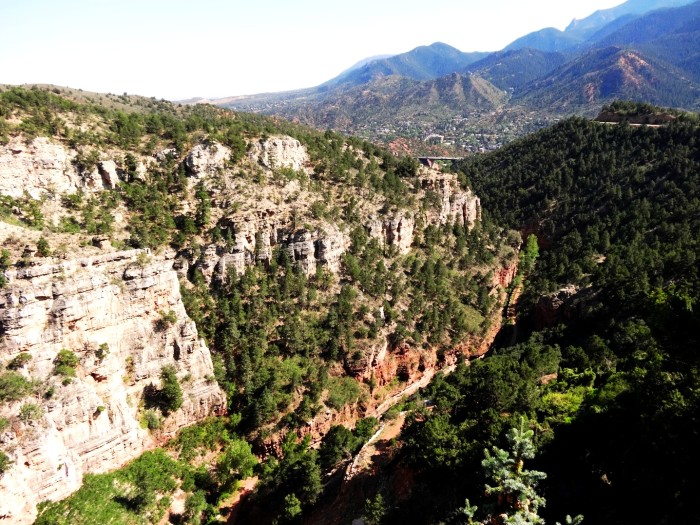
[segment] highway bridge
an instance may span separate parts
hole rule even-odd
[[[443,163],[450,162],[453,166],[459,161],[464,159],[461,157],[417,157],[417,159],[421,164],[430,168],[439,167],[438,164],[442,162]]]

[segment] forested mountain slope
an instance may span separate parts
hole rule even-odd
[[[411,497],[392,515],[398,523],[411,517],[414,523],[459,519],[465,496],[480,507],[476,517],[499,511],[496,498],[483,497],[482,451],[493,443],[503,447],[505,430],[516,425],[520,414],[528,417],[540,451],[534,465],[549,475],[540,485],[548,504],[540,513],[551,524],[569,514],[583,514],[588,523],[688,523],[697,521],[700,515],[694,502],[693,475],[700,463],[697,445],[700,413],[698,340],[700,285],[698,262],[700,255],[700,129],[696,115],[665,114],[672,122],[661,126],[611,125],[575,117],[489,154],[470,158],[459,167],[483,198],[484,207],[493,221],[536,234],[540,243],[539,257],[525,284],[525,293],[519,304],[518,344],[496,348],[493,355],[432,384],[422,395],[433,408],[416,408],[405,431],[405,462],[416,473]],[[665,112],[641,105],[615,103],[609,112],[636,119]]]

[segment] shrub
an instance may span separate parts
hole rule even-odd
[[[2,451],[0,449],[0,475],[4,474],[11,467],[12,463],[11,459]]]
[[[147,386],[144,390],[144,400],[148,408],[160,408],[164,415],[168,415],[171,412],[175,411],[181,407],[183,402],[183,397],[182,390],[176,375],[176,368],[172,365],[167,365],[161,369],[161,381],[162,385],[159,390],[152,385]]]
[[[0,402],[5,401],[12,401],[21,399],[30,393],[33,387],[32,383],[21,375],[14,372],[6,372],[0,375]]]
[[[6,367],[11,370],[16,370],[22,368],[31,360],[32,356],[28,353],[22,352],[11,360]]]
[[[342,377],[340,378],[330,378],[328,384],[329,391],[328,393],[327,404],[331,407],[339,410],[347,404],[355,402],[359,397],[361,392],[359,384],[353,379],[349,377]]]
[[[48,242],[42,235],[37,243],[37,254],[41,257],[48,257],[51,253],[50,247]]]
[[[146,252],[142,251],[137,255],[135,263],[138,268],[142,270],[151,262],[151,258]]]
[[[107,343],[102,343],[95,352],[95,356],[96,356],[98,360],[102,361],[109,353],[109,347]]]
[[[79,233],[81,229],[81,226],[78,220],[73,217],[62,217],[60,220],[59,226],[58,228],[60,232],[65,233]]]
[[[161,428],[161,420],[158,414],[155,410],[146,410],[143,417],[142,421],[142,425],[151,430],[155,430]]]
[[[3,250],[0,250],[0,270],[4,270],[9,268],[11,266],[11,262],[10,258],[11,256],[9,250],[5,249],[1,249]]]
[[[79,362],[78,356],[73,352],[66,349],[61,349],[54,360],[54,374],[63,376],[67,378],[75,377],[76,373],[75,368]]]
[[[7,280],[3,272],[11,266],[10,256],[10,252],[6,249],[2,249],[0,252],[0,289],[5,288],[3,287],[7,284]]]
[[[163,311],[159,312],[160,318],[156,321],[155,326],[156,330],[160,332],[165,331],[169,327],[173,325],[177,322],[177,315],[172,309],[167,312]]]
[[[177,410],[182,406],[183,400],[182,390],[177,379],[175,366],[167,365],[161,369],[161,375],[162,387],[160,391],[161,407],[166,415],[170,412]]]
[[[43,416],[43,411],[41,407],[33,403],[25,403],[20,409],[19,415],[19,419],[23,422],[27,422],[39,419]]]

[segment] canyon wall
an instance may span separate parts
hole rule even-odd
[[[77,152],[45,137],[38,137],[30,140],[20,137],[12,137],[7,144],[0,144],[0,195],[6,195],[15,198],[20,198],[27,192],[33,199],[40,199],[45,195],[53,195],[72,194],[79,190],[90,191],[97,191],[114,188],[119,182],[119,172],[116,162],[110,158],[111,154],[105,153],[88,168],[79,169],[77,161]],[[140,161],[136,170],[143,174],[146,168]]]
[[[79,488],[85,473],[105,472],[121,466],[181,428],[211,415],[225,411],[225,397],[213,377],[213,367],[209,350],[198,336],[196,327],[186,313],[181,299],[178,278],[171,261],[136,249],[58,262],[45,259],[39,265],[5,271],[9,282],[0,292],[0,362],[5,365],[23,352],[32,358],[15,372],[36,383],[32,395],[0,405],[0,415],[11,423],[0,435],[0,443],[14,464],[0,479],[0,516],[14,523],[32,523],[38,501],[63,499]],[[183,392],[183,406],[162,420],[162,427],[154,433],[144,427],[143,392],[148,385],[159,387],[161,370],[168,365],[174,366]],[[56,358],[61,350],[70,350],[78,359],[72,379],[56,373]],[[40,407],[32,418],[20,415],[28,404]]]
[[[224,218],[219,221],[219,227],[231,233],[231,242],[204,246],[199,254],[194,254],[192,262],[200,269],[208,282],[223,281],[229,268],[234,267],[239,276],[247,266],[270,259],[275,247],[286,251],[291,261],[308,276],[314,275],[320,266],[334,273],[339,272],[342,256],[351,245],[348,233],[334,224],[326,222],[314,228],[297,225],[292,210],[282,207],[258,209]],[[481,217],[480,199],[469,190],[461,190],[454,175],[433,172],[419,180],[423,189],[418,192],[417,198],[425,198],[428,191],[434,192],[438,205],[425,211],[403,211],[382,215],[374,213],[363,219],[362,224],[369,236],[378,240],[383,246],[395,248],[400,255],[410,252],[419,224],[438,226],[455,223],[470,229]],[[201,164],[212,164],[207,160],[203,159]],[[297,152],[295,157],[301,157],[302,153]]]

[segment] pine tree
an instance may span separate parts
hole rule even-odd
[[[538,509],[545,505],[545,499],[535,492],[535,488],[538,482],[546,478],[546,474],[539,471],[524,469],[524,460],[533,458],[535,454],[535,448],[532,442],[534,432],[527,427],[526,419],[522,418],[519,427],[509,430],[507,437],[511,447],[511,453],[493,446],[493,455],[485,449],[485,458],[481,463],[494,485],[486,484],[486,495],[497,495],[497,523],[530,524],[539,524],[545,522],[538,516]]]
[[[546,478],[546,474],[539,471],[524,469],[524,461],[534,458],[535,450],[532,440],[535,432],[527,427],[527,420],[523,417],[518,428],[513,428],[508,431],[507,438],[510,444],[510,452],[494,447],[492,453],[485,449],[485,458],[481,463],[493,485],[486,484],[486,496],[496,496],[497,501],[485,520],[478,522],[487,525],[537,525],[545,523],[538,513],[539,508],[545,506],[545,499],[535,491],[537,483]],[[456,514],[459,519],[469,524],[476,523],[473,519],[478,509],[466,499],[464,508],[457,509]],[[584,517],[579,515],[574,518],[566,517],[566,525],[580,525]]]

